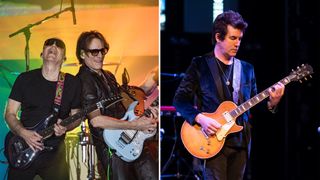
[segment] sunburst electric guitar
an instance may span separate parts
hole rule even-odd
[[[269,90],[274,88],[271,86],[247,101],[238,106],[230,101],[225,101],[221,103],[215,112],[211,113],[202,113],[206,116],[214,119],[219,122],[223,126],[212,136],[208,136],[204,131],[199,124],[191,125],[185,121],[181,128],[181,138],[184,145],[187,150],[194,156],[201,159],[205,159],[210,158],[214,156],[220,151],[224,144],[226,136],[231,133],[235,133],[240,131],[244,128],[235,123],[236,118],[269,96]],[[280,82],[285,85],[293,81],[300,81],[304,78],[305,79],[313,73],[313,70],[311,66],[307,64],[305,65],[303,64],[295,70],[294,70],[286,77],[279,81]]]

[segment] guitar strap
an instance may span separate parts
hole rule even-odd
[[[233,84],[232,84],[234,91],[232,92],[233,94],[233,102],[237,104],[239,104],[239,95],[240,89],[241,73],[241,63],[239,59],[235,58],[233,58],[234,67],[233,74]]]
[[[53,108],[53,113],[56,118],[58,116],[61,104],[62,97],[64,85],[65,75],[65,73],[61,72],[60,71],[58,78],[58,83],[57,81],[55,96]]]
[[[241,77],[241,63],[239,59],[233,58],[234,62],[233,79],[232,85],[234,90],[233,93],[233,101],[237,104],[238,104],[239,98],[240,83]],[[217,70],[217,64],[211,59],[213,58],[206,58],[206,61],[211,72],[211,74],[214,80],[215,84],[217,88],[218,94],[221,100],[222,98],[223,100],[222,84],[219,74],[219,73]],[[209,57],[213,57],[215,56],[211,56]]]

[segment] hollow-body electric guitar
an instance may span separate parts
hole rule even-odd
[[[103,134],[104,140],[107,145],[112,149],[116,149],[116,154],[123,160],[127,162],[131,162],[137,159],[140,155],[143,149],[143,145],[145,140],[155,135],[157,130],[157,129],[151,132],[147,132],[135,130],[118,130],[104,129]],[[159,90],[155,89],[151,95],[147,98],[144,104],[146,108],[142,116],[145,116],[149,114],[148,108],[151,106],[157,106],[158,102]],[[129,106],[122,120],[126,120],[130,121],[139,120],[138,116],[136,116],[135,112],[135,108],[139,101],[133,101]]]
[[[51,147],[44,148],[44,150],[33,151],[21,136],[16,135],[9,131],[5,139],[5,148],[4,153],[10,165],[15,168],[22,169],[26,168],[35,160],[38,155],[46,150],[51,150]],[[92,105],[85,109],[63,120],[60,124],[65,127],[69,125],[77,120],[82,117],[91,112],[101,108],[105,106],[109,107],[108,106],[122,100],[122,97],[114,97],[105,99],[97,103]],[[52,120],[56,120],[56,117],[52,114],[46,118],[42,120],[35,126],[27,129],[35,131],[42,136],[44,141],[50,137],[54,134],[54,125],[48,126],[50,122],[55,122]]]
[[[216,120],[222,125],[220,129],[212,136],[207,135],[204,131],[199,124],[191,125],[186,121],[183,124],[181,128],[181,138],[184,145],[189,152],[194,156],[201,159],[205,159],[210,158],[214,156],[220,151],[224,144],[226,138],[228,134],[237,132],[241,131],[243,127],[236,124],[236,118],[269,96],[269,90],[274,88],[271,86],[255,96],[238,106],[230,101],[225,101],[221,103],[215,112],[211,113],[202,113],[206,116]],[[286,77],[279,81],[280,82],[285,85],[293,81],[301,81],[302,78],[306,79],[306,76],[312,75],[313,71],[311,66],[307,64],[305,65],[303,64],[295,70],[291,72],[289,76]]]

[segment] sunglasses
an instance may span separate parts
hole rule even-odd
[[[44,43],[44,46],[51,46],[55,44],[56,46],[60,48],[65,49],[65,45],[63,41],[59,39],[55,38],[49,38],[51,39],[47,39]]]
[[[108,50],[106,48],[103,48],[99,49],[87,49],[86,52],[90,52],[92,56],[98,56],[99,52],[103,55],[103,56],[107,54]]]

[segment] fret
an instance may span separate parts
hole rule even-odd
[[[121,98],[123,97],[110,97],[112,98],[105,99],[97,103],[90,106],[86,109],[83,111],[81,111],[65,119],[61,122],[61,125],[65,127],[67,126],[76,120],[86,115],[86,113],[91,112],[96,109],[110,101],[113,103],[117,102],[123,99]],[[54,133],[54,125],[52,125],[48,127],[47,128],[42,130],[38,132],[44,139],[48,138],[50,135]]]
[[[270,88],[268,88],[266,89],[260,93],[256,95],[250,99],[240,105],[235,109],[230,112],[230,115],[234,118],[238,117],[239,116],[254,106],[259,103],[266,98],[270,96],[269,95],[268,89]],[[287,84],[288,82],[289,81],[285,78],[286,79],[281,80],[284,85],[285,81]]]

